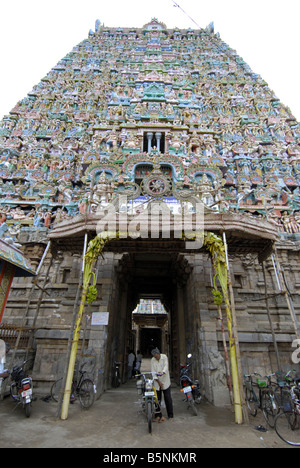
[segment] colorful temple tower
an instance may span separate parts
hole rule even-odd
[[[7,323],[18,323],[21,310],[28,309],[27,327],[32,324],[36,354],[33,378],[48,385],[64,370],[58,357],[65,354],[80,275],[85,234],[90,239],[95,235],[101,214],[112,205],[133,216],[159,200],[166,204],[172,216],[180,214],[187,203],[201,202],[204,207],[205,229],[227,235],[231,275],[232,297],[236,314],[241,366],[245,371],[276,370],[280,353],[280,366],[291,366],[292,340],[298,336],[299,290],[300,281],[299,258],[300,224],[300,128],[298,122],[259,75],[252,71],[242,58],[215,33],[212,26],[199,30],[169,29],[155,18],[142,28],[108,28],[97,21],[95,29],[54,67],[0,122],[0,188],[1,236],[19,241],[32,265],[38,265],[47,244],[51,239],[51,248],[41,271],[47,294],[32,290],[29,280],[14,282],[3,319]],[[158,232],[158,238],[142,245],[138,240],[124,240],[121,249],[108,246],[97,263],[95,281],[99,294],[97,300],[88,307],[81,355],[94,356],[100,391],[109,385],[113,360],[123,361],[125,375],[127,347],[140,346],[132,329],[132,312],[141,300],[161,300],[169,316],[168,337],[163,341],[171,359],[173,375],[177,376],[179,363],[187,352],[193,351],[203,391],[208,399],[217,405],[228,400],[225,359],[218,310],[211,298],[213,274],[207,253],[202,250],[184,251],[178,240],[163,238]],[[108,325],[93,325],[93,313],[109,312]],[[262,261],[266,266],[266,283],[263,274]],[[266,290],[272,297],[265,301]]]

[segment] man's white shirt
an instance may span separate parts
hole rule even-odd
[[[168,357],[164,354],[160,354],[160,358],[159,362],[154,356],[151,360],[151,372],[153,373],[164,374],[158,377],[159,380],[163,385],[162,389],[165,390],[171,385],[170,376],[169,372]],[[154,384],[157,391],[158,389],[159,391],[160,387],[158,383],[155,379]]]

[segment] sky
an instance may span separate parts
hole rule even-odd
[[[2,0],[0,7],[0,119],[10,111],[19,100],[23,99],[40,80],[76,45],[87,38],[90,30],[95,30],[95,22],[98,18],[106,27],[141,27],[155,17],[169,28],[195,28],[199,27],[204,28],[210,23],[214,23],[215,32],[219,33],[222,40],[238,53],[256,74],[260,74],[283,104],[289,107],[296,119],[300,122],[300,95],[299,91],[300,73],[300,29],[299,25],[300,11],[300,0],[177,0],[93,0],[25,0],[15,0],[11,2]]]

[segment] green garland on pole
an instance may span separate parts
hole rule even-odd
[[[215,305],[221,305],[224,299],[226,310],[232,373],[233,385],[235,400],[236,423],[242,423],[242,418],[240,396],[239,389],[235,341],[232,328],[232,319],[227,287],[227,265],[225,247],[221,237],[211,232],[204,232],[204,245],[210,253],[213,263],[215,271],[213,295]],[[67,378],[61,416],[62,419],[67,419],[69,402],[78,344],[83,312],[86,300],[93,303],[97,295],[95,284],[89,287],[93,268],[95,262],[109,240],[120,238],[120,233],[102,232],[89,242],[85,258],[83,277],[83,285],[82,296],[75,327],[72,347]],[[220,283],[223,295],[218,290],[216,284],[216,278],[218,278]],[[95,282],[95,274],[94,276],[94,284]]]
[[[227,290],[227,268],[225,247],[222,238],[215,234],[211,232],[204,232],[204,243],[207,249],[210,253],[214,267],[215,274],[214,277],[214,288],[212,291],[214,298],[214,302],[216,305],[220,305],[223,303],[224,297],[218,289],[216,284],[216,280],[218,277],[223,293]]]
[[[228,292],[228,273],[227,275],[228,268],[225,247],[223,240],[220,236],[210,232],[204,232],[204,244],[210,253],[215,271],[214,282],[214,288],[212,292],[214,297],[214,303],[219,306],[224,302],[226,310],[228,334],[232,379],[234,398],[235,417],[236,423],[241,424],[243,421],[238,371],[235,338],[233,332],[233,327],[232,316]],[[216,277],[219,280],[223,295],[218,290],[216,284]]]
[[[81,326],[85,305],[89,291],[89,285],[94,264],[108,241],[108,238],[104,238],[100,234],[90,241],[84,259],[83,283],[81,300],[76,320],[73,336],[72,346],[70,356],[66,381],[62,406],[61,417],[62,420],[67,419],[72,385],[78,346]],[[95,295],[95,291],[92,290],[91,294],[89,298],[90,301]]]

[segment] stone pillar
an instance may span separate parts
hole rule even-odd
[[[148,150],[147,150],[149,154],[151,151],[151,143],[153,135],[153,133],[151,132],[147,132],[148,146]]]
[[[79,254],[74,253],[72,257],[73,257],[73,263],[71,273],[71,277],[72,279],[76,279],[79,277],[79,273],[82,266],[82,256]]]
[[[155,133],[156,139],[156,143],[157,151],[160,152],[160,142],[162,134],[161,132],[157,132]]]

